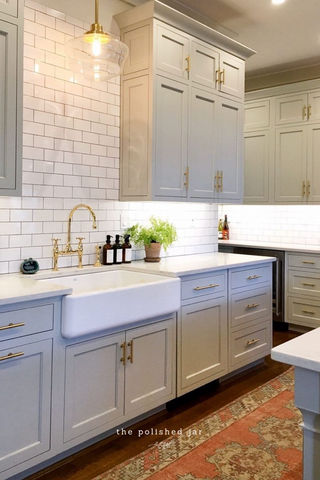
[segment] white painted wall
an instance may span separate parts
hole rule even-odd
[[[64,44],[69,37],[80,34],[89,26],[74,18],[31,0],[26,0],[25,21],[24,82],[23,192],[22,197],[0,197],[0,273],[18,272],[22,259],[33,257],[39,261],[41,269],[52,268],[52,237],[61,238],[61,245],[66,243],[67,221],[70,210],[79,203],[89,204],[97,214],[98,228],[94,231],[88,210],[77,210],[72,225],[72,243],[77,245],[76,236],[84,236],[84,264],[93,264],[95,260],[95,245],[104,245],[106,234],[114,235],[121,232],[120,219],[124,213],[132,223],[146,221],[152,214],[169,220],[177,226],[179,239],[169,251],[168,256],[217,251],[217,206],[205,204],[186,204],[161,202],[131,203],[118,202],[119,188],[119,157],[120,93],[119,78],[106,83],[94,84],[84,81],[74,82],[64,54]],[[77,257],[59,258],[59,266],[77,265]],[[141,249],[134,252],[134,258],[142,258],[144,253]]]

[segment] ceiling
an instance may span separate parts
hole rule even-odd
[[[210,26],[241,43],[257,51],[256,55],[252,56],[246,63],[246,74],[247,78],[313,65],[320,64],[320,0],[286,0],[282,5],[273,5],[270,0],[161,0],[161,1]],[[137,5],[145,2],[147,0],[124,0],[125,2]]]

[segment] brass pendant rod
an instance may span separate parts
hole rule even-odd
[[[98,24],[99,22],[99,0],[95,0],[95,24]]]

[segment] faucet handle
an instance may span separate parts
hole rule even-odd
[[[86,239],[84,238],[86,237],[76,237],[77,240],[79,240],[79,245],[83,244],[82,243],[82,240]]]
[[[59,238],[52,238],[52,240],[54,243],[54,247],[57,247],[58,246],[58,242],[62,240]]]

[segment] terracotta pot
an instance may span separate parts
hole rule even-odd
[[[149,245],[145,245],[145,250],[146,256],[144,259],[145,262],[158,262],[161,260],[160,256],[161,244],[157,242],[154,242]]]

